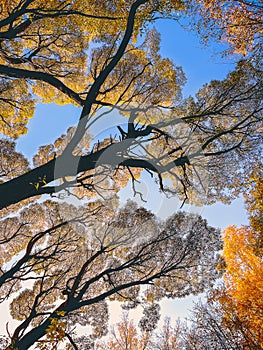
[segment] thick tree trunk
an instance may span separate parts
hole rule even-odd
[[[126,139],[116,144],[112,144],[96,152],[81,157],[64,154],[20,176],[0,185],[0,209],[5,208],[12,204],[16,204],[25,199],[44,194],[53,194],[65,188],[67,184],[63,185],[48,185],[56,180],[71,176],[76,176],[82,172],[88,171],[104,165],[110,165],[113,169],[119,166],[146,169],[156,173],[161,174],[175,167],[182,166],[189,164],[189,158],[185,156],[176,159],[163,166],[159,163],[158,159],[153,160],[127,158],[125,154],[130,144]]]
[[[44,194],[50,194],[60,190],[60,186],[48,186],[52,181],[69,176],[74,176],[83,171],[94,169],[98,160],[103,152],[103,150],[83,157],[69,156],[63,155],[48,162],[43,165],[31,170],[24,174],[0,185],[0,209],[5,208],[12,204],[15,204],[25,199]]]

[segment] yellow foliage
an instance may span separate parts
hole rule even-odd
[[[0,80],[0,110],[1,108],[0,117],[0,132],[5,135],[15,138],[28,132],[26,126],[30,118],[32,118],[34,113],[35,105],[35,101],[30,92],[27,84],[25,80],[18,80],[6,81]]]
[[[61,0],[51,0],[47,1],[37,0],[24,3],[18,0],[0,0],[1,40],[1,51],[0,64],[20,70],[22,75],[22,70],[33,73],[47,74],[47,79],[38,78],[31,80],[1,78],[0,83],[0,133],[16,138],[28,132],[26,126],[29,118],[33,117],[35,102],[33,95],[37,96],[44,104],[54,102],[60,104],[77,103],[70,94],[64,94],[61,89],[49,84],[51,79],[55,77],[68,88],[72,89],[76,95],[81,93],[85,94],[90,83],[94,82],[94,77],[89,76],[90,43],[106,42],[110,40],[116,41],[117,36],[123,37],[126,27],[128,14],[134,1],[122,0],[115,1],[113,6],[110,2],[83,0],[75,0],[62,5]],[[148,78],[152,78],[157,102],[166,98],[169,104],[174,93],[172,80],[175,71],[167,61],[161,61],[159,57],[160,67],[154,73],[149,70],[142,79],[136,79],[121,99],[129,100],[134,93],[139,103],[143,100],[142,96],[145,91],[140,91],[140,87],[144,86]],[[143,50],[131,50],[120,62],[105,83],[105,90],[114,85],[124,71],[131,72],[131,61],[133,69],[137,65],[140,70],[147,61],[146,54]],[[144,22],[150,19],[156,10],[156,1],[149,0],[146,6],[139,7],[135,20],[133,39],[135,44],[138,33]],[[167,0],[157,4],[159,13],[168,13],[183,9],[183,2],[179,0]],[[107,93],[106,99],[112,103],[116,102],[127,86],[129,73],[127,73],[125,79],[121,79],[115,90]],[[105,55],[108,51],[103,47],[103,58],[95,61],[96,71],[100,71],[116,51],[116,46],[109,56]],[[148,52],[158,50],[158,41],[153,34]]]
[[[199,15],[202,17],[199,23],[199,26],[204,26],[206,30],[206,38],[216,32],[218,38],[227,42],[230,44],[230,52],[245,55],[251,50],[257,49],[257,43],[263,32],[262,29],[262,8],[253,2],[236,0],[232,2],[220,0],[193,0]]]
[[[250,176],[250,191],[246,198],[246,207],[249,214],[250,222],[251,226],[255,232],[256,241],[255,244],[255,251],[257,255],[262,256],[263,254],[263,174],[262,165],[260,162],[255,168]]]
[[[62,321],[57,318],[51,318],[50,324],[46,330],[46,339],[41,343],[40,348],[42,350],[58,349],[58,344],[65,338],[65,334],[66,322]],[[63,316],[64,312],[65,311],[60,311],[62,312],[57,312],[57,314]]]
[[[228,302],[228,297],[231,300],[233,311],[236,312],[240,321],[245,323],[250,330],[252,332],[260,338],[263,327],[263,278],[263,267],[262,260],[254,252],[255,239],[253,231],[247,227],[237,228],[233,226],[227,228],[224,232],[223,240],[224,242],[223,256],[226,263],[226,270],[224,277],[226,290],[225,291],[226,295],[221,298],[221,302],[223,305]]]
[[[59,316],[63,316],[61,317],[65,316],[65,311],[58,311],[55,313]]]

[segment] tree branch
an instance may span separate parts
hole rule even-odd
[[[16,78],[28,79],[32,80],[41,81],[45,82],[54,87],[69,97],[79,105],[83,106],[84,104],[84,100],[79,96],[80,95],[68,87],[62,82],[58,79],[52,75],[48,73],[23,69],[7,66],[0,64],[0,74],[2,74],[9,77]]]

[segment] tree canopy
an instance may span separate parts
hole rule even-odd
[[[138,32],[158,16],[171,16],[183,8],[183,3],[176,1],[138,1],[109,3],[93,5],[86,3],[49,1],[43,7],[38,1],[25,1],[2,4],[7,9],[2,12],[2,63],[0,70],[3,87],[2,103],[4,112],[1,119],[2,133],[14,138],[26,132],[27,119],[32,117],[35,103],[40,100],[45,102],[74,103],[83,107],[77,127],[63,143],[60,137],[54,144],[43,150],[45,155],[43,161],[38,161],[37,166],[18,176],[7,177],[3,170],[3,182],[0,186],[2,208],[42,194],[53,194],[61,190],[74,187],[92,190],[98,174],[110,178],[123,169],[134,179],[133,169],[143,169],[156,175],[161,190],[165,190],[162,178],[171,177],[174,189],[167,189],[189,202],[213,202],[217,200],[229,201],[239,194],[238,190],[244,183],[244,168],[259,154],[262,138],[262,107],[261,103],[262,85],[262,74],[258,66],[243,60],[223,81],[213,81],[201,88],[195,99],[181,100],[180,89],[185,79],[181,68],[176,66],[171,60],[161,57],[159,51],[159,36],[155,29],[144,29],[143,40],[138,40]],[[84,140],[92,124],[99,118],[104,118],[107,126],[107,118],[116,111],[128,117],[127,125],[116,128],[116,136],[110,135],[95,147],[89,147]],[[231,162],[233,171],[229,171],[224,164]],[[65,177],[75,177],[74,181],[66,182]],[[209,184],[202,184],[209,177]],[[51,184],[57,180],[60,185]],[[221,175],[219,181],[217,170]]]
[[[52,326],[56,321],[60,326],[60,318],[69,331],[78,324],[83,325],[91,324],[93,331],[93,339],[105,335],[107,319],[107,305],[105,300],[119,300],[125,307],[132,308],[141,303],[151,303],[164,297],[180,297],[201,292],[213,284],[218,274],[216,269],[219,259],[217,253],[221,247],[220,232],[208,226],[202,218],[192,214],[178,213],[162,223],[151,213],[129,201],[123,209],[116,212],[116,208],[108,209],[100,205],[80,208],[70,207],[64,204],[63,213],[70,213],[72,219],[63,220],[60,207],[53,202],[48,201],[41,204],[33,204],[21,211],[19,217],[7,218],[1,222],[2,234],[2,263],[5,267],[0,278],[2,301],[21,288],[26,281],[33,283],[33,287],[24,289],[10,304],[11,315],[21,322],[12,335],[14,348],[27,349],[47,333],[48,348],[55,345],[64,338],[65,331],[63,327],[62,338],[57,338],[58,328]],[[24,252],[10,267],[8,262],[19,252]],[[147,289],[140,290],[142,285],[147,285]],[[42,342],[45,349],[45,341],[39,342],[40,349]]]
[[[250,1],[242,0],[227,1],[223,0],[216,1],[200,0],[192,0],[189,5],[194,16],[196,25],[206,41],[212,36],[229,44],[228,50],[229,49],[231,53],[237,53],[243,55],[261,55],[262,45],[262,2],[255,0]]]
[[[220,273],[218,253],[222,247],[219,230],[211,227],[200,216],[179,212],[164,221],[130,201],[123,207],[119,206],[118,192],[130,183],[134,193],[141,195],[136,186],[139,178],[145,174],[156,179],[156,189],[168,195],[177,196],[182,202],[199,205],[220,201],[228,203],[248,189],[248,173],[254,179],[262,154],[262,73],[259,63],[259,50],[262,32],[259,28],[261,6],[256,3],[220,1],[224,5],[221,10],[214,2],[186,2],[178,0],[150,0],[78,1],[0,0],[0,196],[1,302],[8,301],[11,316],[19,322],[14,330],[7,329],[8,338],[0,338],[2,348],[23,350],[33,347],[43,350],[53,349],[60,345],[75,349],[82,344],[91,349],[95,341],[107,333],[108,301],[117,300],[127,309],[143,304],[145,313],[140,326],[151,330],[150,315],[158,319],[158,302],[165,297],[174,298],[202,292],[212,287]],[[158,18],[178,19],[181,15],[191,15],[200,9],[199,25],[206,30],[212,22],[209,37],[222,30],[223,36],[231,45],[229,52],[235,51],[244,55],[223,80],[213,80],[202,86],[195,97],[183,98],[181,90],[186,79],[182,67],[160,54],[160,35],[153,25]],[[51,103],[79,105],[80,114],[77,126],[71,126],[51,144],[39,146],[32,162],[16,150],[16,139],[27,132],[28,119],[33,118],[37,103]],[[259,232],[261,207],[261,178],[248,195],[247,204],[255,199],[256,205],[250,205],[254,231]],[[118,113],[126,122],[108,131],[99,140],[91,133],[92,126],[102,120],[106,128]],[[73,328],[90,325],[90,336],[78,337]],[[235,30],[225,21],[225,13],[234,17]],[[244,41],[249,33],[250,41]]]
[[[222,254],[223,260],[217,265],[217,269],[225,271],[220,285],[215,288],[209,289],[206,302],[198,302],[191,311],[191,324],[178,320],[173,327],[169,319],[165,319],[163,328],[156,330],[156,320],[152,317],[154,327],[148,329],[143,328],[140,323],[141,332],[136,328],[135,323],[124,314],[122,320],[111,330],[109,339],[95,349],[103,349],[164,350],[190,350],[194,349],[203,350],[207,349],[254,350],[259,350],[263,349],[262,336],[262,322],[263,318],[262,291],[262,263],[261,252],[258,248],[262,238],[250,226],[239,228],[230,225],[223,233],[223,249]]]

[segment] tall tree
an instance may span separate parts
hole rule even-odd
[[[262,348],[257,341],[254,341],[253,337],[248,338],[245,334],[248,334],[248,329],[246,325],[238,319],[233,308],[228,304],[220,303],[214,299],[210,299],[208,303],[196,305],[192,313],[192,325],[183,329],[182,332],[182,345],[181,349],[186,350],[206,350],[210,349],[227,350],[261,350]]]
[[[134,321],[130,320],[127,312],[122,314],[121,321],[114,326],[112,326],[110,331],[109,338],[107,341],[100,342],[96,348],[96,350],[104,350],[102,349],[109,350],[111,349],[116,350],[146,350],[148,349],[147,345],[149,336],[144,337],[140,335],[134,322]]]
[[[149,322],[148,327],[149,325],[152,331],[139,332],[134,321],[130,320],[128,313],[123,313],[121,321],[117,325],[112,327],[108,340],[100,343],[96,348],[96,350],[104,349],[125,350],[175,350],[182,349],[182,342],[183,324],[179,322],[173,327],[169,318],[165,318],[163,326],[159,330],[155,330],[151,327]],[[158,325],[154,322],[155,326]]]
[[[230,52],[240,54],[245,56],[256,55],[261,56],[262,46],[262,24],[263,6],[261,1],[253,0],[252,1],[240,0],[229,1],[227,0],[212,1],[206,0],[194,0],[189,3],[194,16],[195,22],[204,39],[207,40],[212,36],[219,40],[223,40],[229,44],[228,48]]]
[[[129,201],[124,209],[117,211],[115,205],[111,210],[107,207],[97,204],[90,207],[77,208],[64,204],[63,213],[69,212],[72,218],[64,221],[58,204],[49,201],[42,204],[33,204],[20,212],[19,217],[7,218],[2,221],[3,245],[3,265],[1,279],[2,299],[10,297],[14,291],[23,290],[12,301],[10,305],[11,315],[21,322],[11,336],[11,348],[27,349],[34,344],[41,346],[54,346],[65,339],[65,333],[70,334],[77,324],[91,326],[93,330],[91,340],[106,334],[107,326],[107,300],[118,300],[125,303],[127,307],[134,307],[143,301],[148,303],[142,323],[142,328],[149,330],[150,320],[153,314],[154,302],[166,297],[174,298],[201,292],[213,284],[218,275],[216,268],[218,257],[215,253],[222,247],[219,238],[220,232],[212,228],[199,216],[179,212],[162,223],[151,213]],[[24,282],[31,282],[31,287],[26,287]],[[147,286],[142,291],[140,286]],[[24,253],[16,256],[17,252]],[[39,220],[42,216],[43,222]]]
[[[254,233],[254,237],[255,243],[254,250],[257,255],[262,256],[263,252],[263,179],[262,166],[262,162],[258,161],[260,162],[255,162],[254,170],[248,175],[249,187],[249,193],[245,195],[246,201],[246,208],[249,214],[250,225]]]
[[[259,346],[263,347],[262,336],[263,305],[261,296],[263,285],[260,277],[263,272],[262,260],[254,253],[255,241],[254,233],[248,228],[237,229],[233,227],[229,227],[224,233],[224,247],[223,254],[226,264],[226,271],[224,277],[226,290],[221,300],[222,304],[230,305],[240,321],[247,329],[247,337],[253,338],[258,342]]]
[[[148,303],[154,303],[164,297],[176,297],[200,292],[215,282],[217,258],[215,253],[221,246],[218,230],[211,229],[201,217],[178,213],[165,222],[160,222],[147,210],[136,208],[131,202],[123,209],[118,210],[116,194],[130,179],[136,194],[136,181],[143,170],[155,176],[161,191],[178,195],[183,202],[211,203],[219,199],[228,203],[244,189],[246,177],[245,173],[262,149],[262,73],[253,62],[240,61],[224,81],[213,81],[201,88],[196,97],[182,101],[180,91],[185,78],[181,68],[159,54],[160,38],[156,30],[147,28],[147,24],[156,18],[173,16],[185,7],[180,0],[162,0],[68,1],[17,0],[13,1],[0,1],[0,103],[1,107],[0,130],[2,135],[0,155],[1,261],[0,285],[2,289],[1,300],[9,300],[11,313],[20,323],[10,336],[9,349],[27,349],[33,345],[43,350],[56,347],[61,342],[67,340],[69,346],[83,342],[90,348],[95,338],[105,335],[107,319],[107,300],[130,301],[130,307],[141,301],[140,286],[148,285],[143,296]],[[33,116],[35,106],[39,101],[77,104],[82,108],[77,126],[69,128],[66,135],[59,136],[53,144],[40,147],[31,165],[22,154],[16,153],[14,140],[25,132],[29,118]],[[101,140],[96,140],[90,133],[90,127],[101,118],[107,128],[109,118],[117,112],[127,118],[124,125],[119,125]],[[72,329],[75,324],[92,325],[92,336],[75,340]],[[60,201],[65,194],[82,200],[80,207]]]
[[[164,320],[164,323],[162,327],[159,331],[155,332],[155,334],[153,338],[150,343],[150,349],[157,350],[177,350],[182,349],[181,336],[183,326],[178,319],[174,327],[171,325],[171,321],[167,316]]]
[[[23,106],[30,109],[38,95],[46,102],[55,101],[59,103],[73,102],[83,107],[76,129],[62,146],[58,142],[50,146],[45,158],[33,168],[18,176],[7,178],[3,175],[3,182],[0,186],[0,207],[4,208],[23,200],[45,194],[54,194],[66,188],[81,187],[88,192],[94,188],[97,176],[111,177],[124,168],[134,181],[133,168],[140,168],[156,174],[161,190],[166,190],[162,179],[167,176],[172,177],[174,192],[187,201],[212,202],[216,199],[229,200],[236,194],[237,183],[217,176],[214,169],[220,169],[220,174],[226,174],[226,165],[230,160],[234,171],[231,175],[240,174],[237,178],[242,185],[244,166],[255,156],[261,144],[262,136],[258,131],[262,122],[261,110],[262,76],[260,70],[244,61],[222,82],[214,81],[202,88],[197,96],[197,100],[180,101],[180,87],[185,80],[182,71],[169,60],[160,57],[158,32],[150,30],[142,43],[135,40],[139,30],[148,20],[153,20],[156,14],[167,14],[181,10],[182,4],[177,1],[137,1],[127,2],[117,1],[115,6],[97,4],[91,11],[90,2],[66,4],[55,1],[47,2],[44,7],[36,1],[22,1],[6,5],[7,9],[2,12],[2,29],[3,63],[0,67],[3,83],[11,85],[8,89],[10,96],[3,95],[2,103],[9,105],[3,109],[7,114],[2,116],[2,132],[13,137],[25,132],[26,119],[23,115],[32,116]],[[116,128],[116,137],[108,135],[108,139],[98,145],[94,149],[83,147],[83,139],[97,119],[104,118],[106,126],[108,114],[116,110],[128,117],[127,125]],[[75,181],[65,181],[70,175]],[[54,180],[61,181],[54,187]],[[16,103],[10,97],[16,95]],[[229,187],[228,196],[225,187]],[[203,184],[208,177],[208,182]]]
[[[224,239],[223,255],[225,272],[223,277],[224,281],[220,288],[210,291],[207,303],[196,305],[192,317],[192,326],[185,331],[183,344],[189,344],[189,346],[184,345],[183,349],[207,349],[211,348],[222,349],[259,350],[263,349],[262,336],[262,332],[263,306],[261,297],[262,293],[262,260],[258,254],[257,234],[249,227],[243,227],[239,229],[235,227],[228,227],[224,232],[223,241]]]

